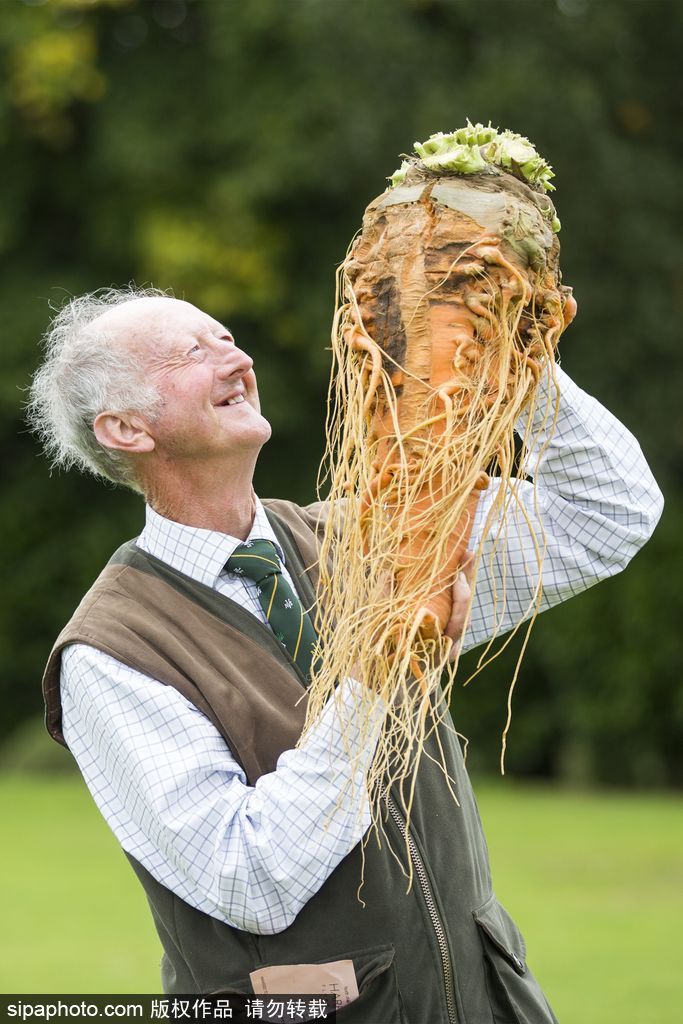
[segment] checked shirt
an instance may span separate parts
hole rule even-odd
[[[349,772],[336,710],[330,708],[305,746],[282,754],[275,770],[250,787],[224,740],[208,720],[176,691],[136,672],[91,647],[76,645],[67,648],[62,659],[63,732],[96,802],[123,847],[160,882],[192,906],[237,927],[256,933],[270,934],[286,927],[359,839],[369,821],[335,810],[337,795]],[[547,534],[541,610],[551,607],[623,569],[649,537],[662,511],[662,497],[635,438],[615,417],[558,370],[561,404],[554,437],[544,448],[545,434],[538,439],[535,493],[528,481],[520,484],[515,508],[510,509],[508,533],[495,551],[486,539],[468,631],[462,642],[465,650],[487,641],[496,625],[500,635],[532,610],[538,575],[534,539],[542,529]],[[240,603],[263,622],[265,617],[253,581],[226,573],[225,564],[241,540],[171,522],[147,507],[147,520],[137,546]],[[495,480],[481,498],[473,527],[472,546],[479,540],[495,494]],[[278,544],[259,502],[249,540],[266,539]],[[353,684],[346,683],[342,713],[353,715]],[[505,602],[501,602],[500,580],[505,580]]]

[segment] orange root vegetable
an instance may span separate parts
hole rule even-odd
[[[451,639],[443,634],[451,614],[453,584],[466,559],[480,495],[497,478],[474,550],[474,588],[486,531],[494,532],[493,546],[502,541],[516,476],[525,471],[515,452],[514,427],[522,411],[533,412],[539,390],[553,374],[555,345],[576,310],[570,290],[560,285],[556,211],[541,188],[553,172],[514,137],[483,128],[485,144],[473,141],[464,158],[477,172],[432,168],[427,160],[404,163],[395,185],[372,202],[338,275],[338,304],[332,338],[334,361],[329,403],[327,456],[320,485],[329,477],[330,514],[323,529],[317,626],[323,655],[310,690],[305,734],[352,664],[361,668],[370,721],[371,694],[380,693],[388,708],[387,721],[367,778],[376,828],[380,829],[379,799],[393,783],[409,780],[420,758],[426,736],[444,716],[458,663],[448,664]],[[511,151],[526,158],[524,174],[506,162]],[[461,165],[463,144],[454,142],[455,164]]]

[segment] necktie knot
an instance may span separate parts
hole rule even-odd
[[[275,545],[271,541],[260,539],[239,544],[226,563],[226,569],[230,572],[251,580],[258,585],[277,573],[281,573],[282,567]]]

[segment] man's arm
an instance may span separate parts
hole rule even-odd
[[[370,821],[362,773],[374,754],[374,745],[366,747],[357,777],[352,778],[345,746],[357,746],[354,719],[361,706],[359,684],[347,679],[339,689],[343,700],[339,712],[332,701],[303,746],[280,755],[275,771],[261,777],[252,788],[214,725],[177,691],[133,670],[85,644],[67,647],[62,658],[62,702],[64,735],[99,808],[124,849],[144,865],[157,880],[193,906],[242,930],[268,935],[284,930],[366,831]],[[379,730],[385,710],[377,701],[372,711]]]
[[[485,524],[499,484],[495,479],[481,497],[474,522],[470,546],[475,550],[486,527],[487,531],[475,588],[470,624],[462,643],[463,651],[478,646],[496,633],[502,635],[533,613],[539,576],[538,555],[545,549],[541,571],[542,592],[538,611],[547,609],[623,569],[652,534],[663,508],[663,498],[634,436],[596,400],[585,393],[558,367],[560,402],[556,430],[549,441],[555,400],[553,387],[540,402],[530,428],[534,443],[529,464],[535,483],[519,480],[507,514],[507,531],[495,546],[497,523]],[[528,418],[523,418],[516,427],[523,437]]]

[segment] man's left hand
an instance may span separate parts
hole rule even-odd
[[[453,585],[452,592],[453,603],[450,618],[444,632],[446,636],[450,637],[453,641],[448,657],[451,662],[456,660],[461,646],[461,641],[471,597],[471,587],[474,564],[473,556],[469,553]]]

